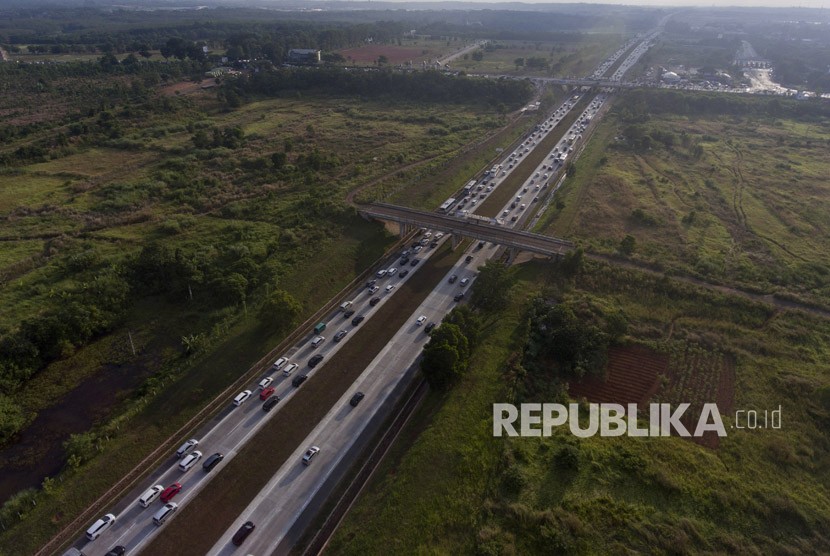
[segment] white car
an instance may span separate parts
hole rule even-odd
[[[417,326],[421,326],[426,322],[427,318],[426,316],[422,315],[417,318],[416,323]]]
[[[381,269],[376,273],[376,277],[379,278],[383,278],[386,274],[387,271],[385,269]]]
[[[234,398],[233,403],[236,406],[241,406],[253,393],[249,390],[245,390],[240,393]]]
[[[280,370],[287,362],[288,364],[288,358],[286,357],[280,357],[280,358],[276,360],[272,366],[273,371],[274,370]]]
[[[445,234],[442,232],[438,232],[437,234],[436,232],[435,239],[438,240],[439,240],[443,238]],[[488,189],[491,189],[489,186]]]
[[[268,376],[261,380],[258,386],[260,390],[263,390],[269,386],[270,386],[273,381],[273,377]]]
[[[395,287],[396,286],[389,284],[391,285],[386,286],[385,291],[387,292],[385,293],[390,293]]]
[[[320,450],[320,448],[316,446],[311,446],[307,451],[303,457],[302,461],[304,465],[309,465],[312,459]]]
[[[115,515],[110,513],[97,520],[86,532],[86,536],[89,541],[93,541],[99,537],[103,532],[115,523],[116,519]]]
[[[202,457],[202,453],[199,451],[194,451],[183,459],[179,464],[179,471],[185,472],[192,468]]]
[[[295,363],[292,363],[288,365],[283,369],[283,375],[286,376],[290,376],[299,366],[299,365]]]
[[[469,278],[463,278],[459,283],[460,287],[465,287],[469,282]]]
[[[387,270],[387,276],[394,276],[396,273],[398,269],[396,267],[392,267]]]

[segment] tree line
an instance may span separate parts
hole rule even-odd
[[[533,92],[532,83],[525,81],[504,79],[492,80],[449,75],[437,71],[395,72],[382,70],[372,71],[350,71],[339,68],[281,68],[228,79],[221,86],[220,95],[229,105],[247,96],[284,96],[306,91],[336,95],[355,95],[372,98],[388,96],[422,102],[459,103],[479,103],[494,106],[501,104],[515,108],[530,100]]]

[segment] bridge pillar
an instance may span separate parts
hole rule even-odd
[[[404,237],[408,234],[410,230],[410,226],[406,223],[400,222],[399,225],[399,237],[403,238]]]
[[[451,237],[451,246],[452,250],[455,250],[461,242],[462,238],[457,234],[453,233]]]

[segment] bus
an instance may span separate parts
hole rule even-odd
[[[439,207],[439,211],[445,213],[451,208],[454,203],[455,205],[456,199],[454,198],[449,198]]]

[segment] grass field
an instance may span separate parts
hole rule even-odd
[[[490,403],[510,401],[513,376],[503,374],[523,338],[520,325],[523,301],[539,291],[556,296],[556,272],[546,263],[530,262],[522,266],[511,309],[499,316],[476,354],[469,374],[447,394],[433,393],[403,433],[402,439],[337,533],[330,547],[339,554],[367,554],[393,547],[397,553],[509,554],[658,552],[663,553],[821,553],[829,549],[830,499],[826,461],[830,448],[822,429],[830,410],[830,381],[820,370],[830,362],[830,323],[795,313],[776,313],[764,306],[601,265],[589,264],[568,288],[565,298],[620,309],[628,322],[628,340],[676,353],[697,349],[720,350],[735,357],[737,381],[735,408],[762,410],[783,409],[782,429],[734,430],[734,414],[723,415],[728,433],[716,451],[681,438],[574,438],[565,427],[557,428],[551,438],[493,438]]]
[[[0,235],[5,239],[0,260],[0,302],[7,308],[0,317],[0,329],[13,330],[22,322],[56,306],[64,292],[81,290],[100,270],[125,267],[147,244],[158,241],[172,250],[207,260],[231,257],[248,279],[247,305],[204,307],[207,283],[197,280],[188,286],[197,302],[184,303],[187,293],[176,299],[162,295],[142,299],[114,326],[85,346],[66,346],[61,359],[42,369],[30,383],[16,391],[14,401],[29,421],[46,408],[59,408],[66,393],[111,368],[132,369],[119,394],[104,403],[78,400],[102,426],[89,434],[94,437],[106,428],[109,439],[90,463],[66,472],[37,495],[37,507],[26,507],[22,523],[11,505],[2,516],[4,531],[0,536],[0,553],[27,552],[56,532],[128,468],[183,423],[228,383],[285,335],[262,328],[256,312],[269,289],[280,288],[298,300],[306,316],[376,259],[393,240],[379,226],[363,221],[341,202],[347,191],[422,156],[441,158],[493,129],[499,118],[485,109],[455,104],[445,106],[329,98],[312,98],[252,101],[233,111],[219,110],[213,93],[199,93],[158,101],[167,111],[118,119],[120,138],[71,136],[64,149],[0,175]],[[3,146],[4,153],[40,141],[68,128],[41,130]],[[209,138],[215,126],[224,146],[196,149],[192,138],[198,129],[207,130]],[[199,337],[204,345],[195,361],[182,358],[183,336]],[[273,168],[271,154],[286,152],[286,168]],[[101,115],[80,121],[90,129],[109,120]],[[104,424],[119,416],[120,434]],[[138,355],[130,356],[127,332],[131,333]],[[28,453],[32,461],[38,461],[39,447]],[[241,137],[228,139],[238,127]],[[313,167],[307,161],[312,154],[317,157]]]
[[[471,54],[455,60],[451,63],[451,67],[473,73],[483,73],[536,76],[581,76],[586,75],[619,46],[620,36],[604,35],[592,35],[590,41],[578,41],[566,43],[555,43],[528,41],[494,41],[487,47],[479,50],[483,55],[482,60],[475,60]],[[515,61],[520,58],[542,58],[548,66],[535,68],[525,65],[517,66]]]
[[[826,305],[830,300],[830,280],[828,276],[828,232],[823,224],[830,216],[825,175],[830,174],[830,164],[824,154],[828,137],[825,123],[810,123],[770,118],[653,116],[642,128],[656,136],[668,136],[677,141],[670,147],[656,142],[646,150],[633,150],[621,139],[633,127],[620,120],[619,112],[603,121],[578,164],[575,177],[567,180],[559,195],[566,208],[548,213],[538,229],[577,241],[595,251],[614,252],[626,234],[636,239],[635,258],[672,270],[693,274],[708,280],[799,298]]]

